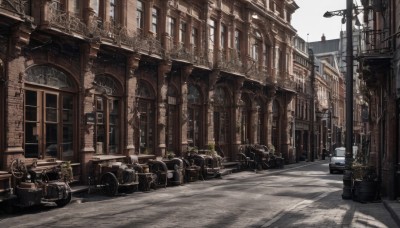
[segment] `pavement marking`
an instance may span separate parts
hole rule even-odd
[[[312,199],[307,199],[300,202],[287,209],[284,210],[279,213],[274,217],[266,223],[261,226],[262,227],[268,227],[272,225],[272,224],[276,222],[281,218],[288,212],[293,210],[298,207],[302,205],[304,205],[304,206],[315,202],[327,196],[331,192],[326,192]]]

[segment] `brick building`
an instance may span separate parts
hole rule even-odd
[[[4,1],[0,2],[0,87],[1,91],[0,134],[0,170],[7,170],[11,161],[16,158],[45,160],[54,159],[78,163],[79,172],[86,176],[90,162],[96,156],[123,156],[134,153],[140,156],[163,157],[168,150],[183,156],[189,146],[203,148],[213,143],[230,160],[234,160],[239,146],[245,143],[257,143],[271,145],[289,162],[295,162],[289,131],[292,112],[290,104],[295,94],[292,68],[292,39],[297,32],[290,24],[291,16],[298,7],[294,1],[252,0],[167,0],[88,0]]]
[[[382,195],[391,199],[395,199],[400,196],[399,166],[400,162],[399,145],[400,133],[399,116],[400,78],[399,61],[400,57],[399,46],[399,27],[400,23],[399,18],[399,0],[384,0],[380,1],[362,1],[362,6],[364,10],[364,25],[363,38],[365,47],[360,54],[359,58],[359,70],[362,81],[360,89],[369,111],[366,117],[369,127],[369,132],[367,132],[366,151],[367,164],[373,166],[377,171],[381,185],[380,191]]]

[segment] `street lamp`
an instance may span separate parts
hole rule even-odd
[[[346,53],[346,111],[346,139],[345,146],[346,150],[345,159],[345,167],[346,171],[344,172],[343,181],[344,184],[342,198],[345,199],[349,199],[352,197],[351,188],[351,182],[347,180],[349,179],[351,175],[349,171],[351,168],[353,160],[352,144],[353,136],[353,53],[352,20],[353,0],[346,0],[346,10],[327,12],[324,15],[324,17],[331,17],[336,15],[343,16],[342,23],[346,22],[346,34],[347,38],[346,40],[347,44]]]
[[[315,139],[315,131],[314,127],[315,115],[315,69],[314,54],[313,50],[309,47],[309,58],[311,69],[311,74],[310,76],[311,82],[311,125],[310,123],[311,133],[310,141],[311,143],[310,148],[308,156],[308,160],[314,162],[315,150],[315,144],[316,146]]]
[[[328,18],[334,16],[343,16],[342,23],[346,21],[346,41],[347,45],[346,50],[346,79],[345,77],[346,85],[346,141],[346,148],[345,163],[346,169],[350,169],[352,164],[353,158],[352,146],[353,134],[353,53],[352,20],[353,0],[346,0],[346,9],[342,10],[326,12],[323,16]]]

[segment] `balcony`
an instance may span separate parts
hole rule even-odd
[[[123,27],[114,21],[104,21],[95,15],[91,15],[87,23],[84,22],[83,19],[69,12],[60,9],[58,2],[54,1],[48,5],[48,14],[46,18],[47,22],[43,27],[43,28],[81,38],[82,39],[93,40],[98,41],[104,44],[112,45],[117,47],[124,48],[144,54],[153,55],[163,58],[165,57],[165,51],[158,38],[150,34],[146,36],[141,30],[137,31],[129,30],[125,27]]]
[[[389,56],[391,55],[392,50],[390,46],[390,38],[391,38],[388,30],[366,30],[362,32],[364,33],[363,34],[366,46],[365,50],[362,51],[362,56],[370,56],[370,57],[374,56],[378,57]]]
[[[393,49],[390,45],[391,43],[390,41],[395,37],[391,37],[388,30],[365,30],[363,33],[366,46],[365,51],[364,49],[358,57],[360,64],[360,77],[369,85],[373,85],[378,81],[379,75],[386,71],[390,70],[390,64],[393,54]]]
[[[16,16],[18,17],[26,15],[30,15],[30,0],[0,0],[0,14],[8,14],[8,16]]]
[[[168,47],[165,47],[168,49],[168,53],[171,59],[182,62],[190,63],[192,64],[194,60],[193,51],[193,50],[194,49],[185,47],[184,43],[176,43],[172,40],[168,40],[169,44]]]
[[[294,92],[292,93],[296,93],[296,85],[295,81],[291,80],[282,80],[277,82],[277,86],[284,90]]]
[[[240,57],[240,53],[235,50],[231,49],[227,50],[220,50],[218,53],[217,61],[215,65],[218,68],[222,71],[224,71],[228,73],[243,75],[245,74],[245,70],[242,62]]]

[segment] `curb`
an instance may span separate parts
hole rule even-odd
[[[391,215],[391,216],[396,223],[399,228],[400,226],[400,219],[399,215],[394,208],[389,204],[399,204],[399,208],[400,208],[400,204],[396,202],[392,201],[389,202],[388,200],[384,200],[382,201],[384,206]]]

